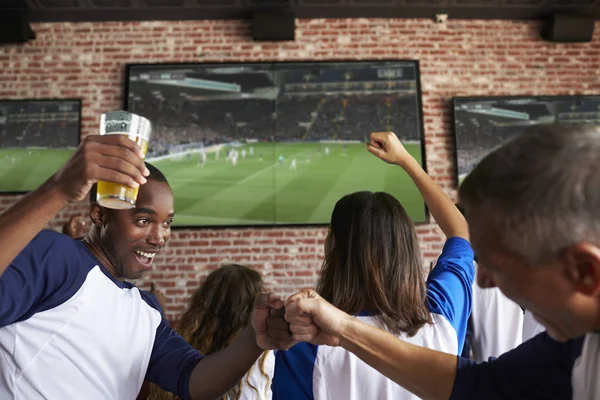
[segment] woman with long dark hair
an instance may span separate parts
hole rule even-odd
[[[411,343],[454,354],[460,354],[464,341],[467,322],[471,309],[472,284],[474,277],[473,254],[468,238],[468,227],[466,221],[454,203],[427,174],[391,132],[371,134],[370,151],[388,163],[399,165],[408,174],[419,190],[437,223],[447,237],[444,247],[435,267],[426,281],[422,261],[419,241],[412,221],[399,201],[388,193],[356,192],[343,197],[335,204],[325,245],[325,257],[316,289],[317,293],[340,309],[368,323],[378,326]],[[316,346],[302,342],[286,352],[277,352],[273,388],[274,398],[285,400],[306,399],[382,400],[415,399],[417,398],[382,375],[349,352],[339,347]],[[392,153],[379,151],[382,147],[392,145],[397,151]]]

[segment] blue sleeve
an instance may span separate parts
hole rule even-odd
[[[67,236],[53,231],[42,231],[31,241],[11,263],[6,270],[0,277],[0,327],[28,319],[34,314],[58,306],[73,296],[79,289],[85,280],[90,268],[83,265],[81,253],[75,241]]]
[[[285,351],[277,351],[275,355],[275,367],[272,385],[273,400],[313,400],[313,370],[317,355],[318,346],[307,343],[300,343]]]
[[[156,331],[156,336],[147,372],[145,378],[161,387],[161,388],[178,396],[184,400],[192,400],[189,391],[190,376],[194,368],[203,357],[198,350],[195,349],[171,328],[168,322],[163,318]],[[143,299],[151,306],[160,311],[161,309],[157,300],[154,296],[146,292],[140,291]]]
[[[456,330],[458,341],[458,355],[462,351],[466,334],[468,319],[471,313],[472,299],[472,286],[475,272],[474,265],[474,254],[470,244],[467,240],[459,237],[451,237],[446,242],[436,265],[429,275],[427,282],[427,302],[430,312],[443,315]]]
[[[496,359],[492,359],[488,362],[477,364],[466,359],[458,359],[458,370],[450,400],[459,400],[482,399],[490,400],[555,399],[560,400],[572,398],[571,376],[574,363],[581,354],[584,338],[563,342],[554,341],[546,333],[542,333]]]

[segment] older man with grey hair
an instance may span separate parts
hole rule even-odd
[[[600,254],[600,126],[571,124],[536,126],[488,155],[465,180],[460,189],[460,201],[465,207],[473,247],[479,259],[478,282],[481,287],[498,287],[507,296],[534,314],[536,319],[546,326],[546,331],[495,360],[480,364],[406,343],[385,332],[349,316],[332,306],[312,291],[303,291],[289,298],[286,304],[286,316],[295,339],[344,347],[408,390],[425,399],[570,399],[581,400],[600,399]],[[370,151],[392,160],[401,149],[401,144],[391,135],[371,142]]]

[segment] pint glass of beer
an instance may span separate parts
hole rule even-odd
[[[140,116],[124,111],[112,111],[102,114],[100,126],[100,135],[124,135],[138,144],[144,155],[146,154],[151,134],[151,125],[149,120]],[[138,193],[139,188],[131,188],[124,185],[111,182],[99,181],[97,187],[97,202],[102,206],[115,209],[127,209],[134,208]]]

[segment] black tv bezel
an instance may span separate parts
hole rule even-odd
[[[123,110],[129,111],[129,91],[130,77],[132,69],[136,67],[156,67],[167,68],[178,67],[182,68],[195,66],[199,67],[222,66],[238,66],[284,64],[290,65],[315,64],[320,64],[324,65],[331,64],[347,63],[351,64],[366,63],[372,62],[373,63],[413,63],[415,68],[416,73],[415,77],[417,94],[417,105],[421,151],[422,168],[427,172],[427,164],[425,146],[424,124],[422,100],[420,65],[419,60],[405,59],[337,59],[335,60],[296,60],[282,61],[268,60],[237,62],[193,62],[173,63],[169,62],[163,63],[131,63],[125,64],[123,106]],[[288,228],[321,228],[329,226],[329,221],[323,223],[263,224],[199,225],[173,225],[171,229],[178,230],[201,229],[245,229],[278,228],[284,229]],[[429,209],[423,200],[424,214],[424,219],[421,221],[412,221],[417,226],[430,224],[430,216]]]

